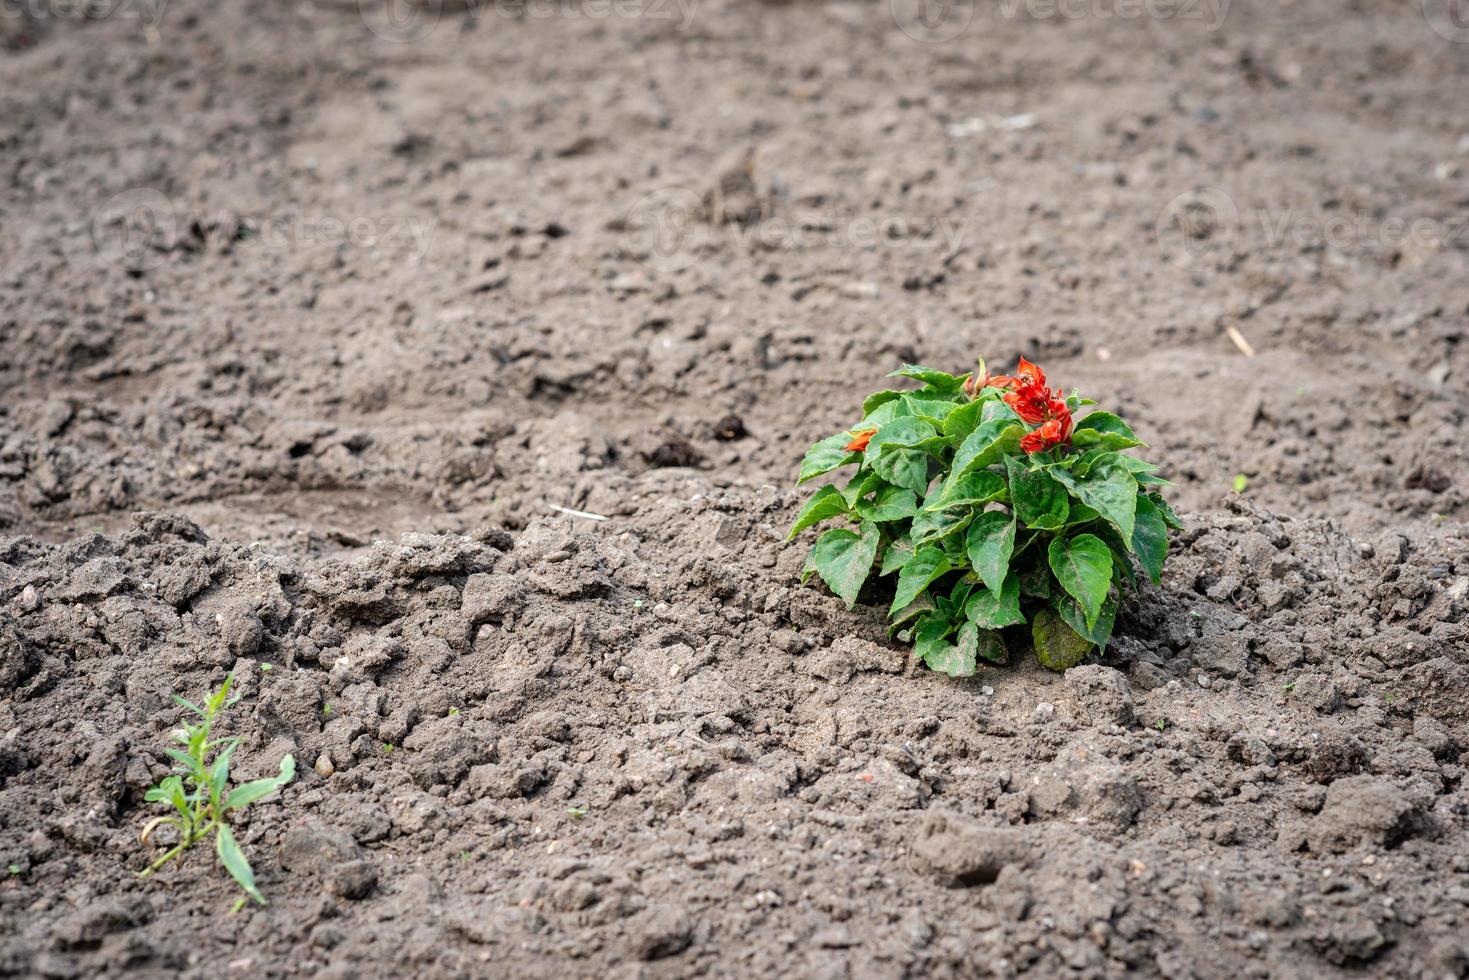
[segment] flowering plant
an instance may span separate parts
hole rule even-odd
[[[1095,402],[1051,388],[1042,369],[1022,358],[1014,376],[988,375],[982,362],[974,374],[954,375],[910,364],[892,374],[921,382],[918,391],[883,390],[865,399],[860,423],[815,444],[803,458],[798,485],[856,463],[856,471],[844,484],[826,483],[803,505],[789,537],[827,520],[844,519],[852,526],[828,529],[818,537],[807,560],[803,582],[815,573],[851,608],[871,575],[892,576],[891,627],[931,669],[957,677],[974,674],[978,658],[1005,663],[1010,644],[1028,639],[1042,665],[1062,671],[1108,643],[1124,589],[1138,590],[1137,568],[1157,584],[1168,548],[1168,529],[1182,526],[1161,495],[1157,467],[1124,452],[1143,444],[1119,417],[1103,410],[1077,415]]]

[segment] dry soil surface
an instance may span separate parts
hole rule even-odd
[[[370,2],[121,4],[83,22],[70,4],[29,2],[0,10],[0,858],[0,974],[23,976],[878,976],[1455,977],[1469,973],[1469,468],[1464,449],[1469,383],[1469,36],[1442,1],[1150,4],[1010,2],[927,12],[894,2],[460,1],[384,12]],[[978,354],[1006,367],[1022,352],[1132,421],[1186,517],[1163,582],[1123,614],[1106,657],[1058,677],[1020,660],[959,683],[911,667],[872,604],[849,611],[817,584],[798,584],[805,542],[782,543],[799,497],[787,489],[806,445],[852,423],[862,397],[904,360],[963,371]],[[243,818],[239,833],[271,905],[229,912],[237,892],[205,848],[147,881],[144,791],[166,771],[174,692],[196,695],[233,670],[245,698],[228,715],[242,779],[300,759],[297,781]]]

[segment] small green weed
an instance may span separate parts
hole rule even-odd
[[[221,713],[239,700],[229,694],[233,679],[231,674],[218,690],[206,696],[202,707],[176,695],[174,699],[200,720],[185,723],[172,737],[182,747],[165,750],[175,763],[174,771],[146,793],[145,801],[171,805],[174,813],[151,820],[140,835],[145,844],[160,826],[172,825],[178,833],[178,843],[138,874],[146,877],[212,833],[216,852],[222,864],[247,895],[261,904],[267,904],[256,885],[252,868],[234,836],[229,821],[230,814],[266,797],[291,781],[295,770],[294,758],[288,754],[282,759],[278,775],[248,782],[227,790],[231,758],[240,741],[236,738],[211,739],[212,730]]]

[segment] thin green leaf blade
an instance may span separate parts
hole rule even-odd
[[[267,796],[289,783],[295,776],[295,764],[293,756],[288,754],[282,759],[277,775],[250,781],[234,788],[226,799],[225,809],[230,810],[242,808]]]
[[[249,896],[262,905],[268,904],[257,888],[252,868],[228,825],[221,823],[216,833],[216,852],[221,862],[232,877]]]

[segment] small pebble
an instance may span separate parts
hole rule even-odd
[[[993,696],[994,690],[992,686],[985,685],[981,688],[981,692],[984,697]]]
[[[329,778],[336,772],[332,760],[328,754],[322,753],[316,760],[313,767],[316,772],[324,778]]]
[[[1197,680],[1199,687],[1206,689],[1210,688],[1211,684],[1210,678],[1205,674],[1199,674]]]

